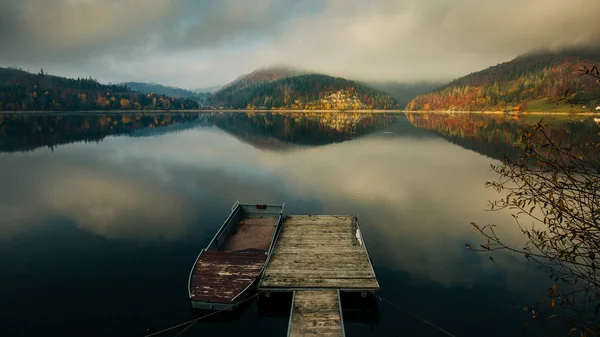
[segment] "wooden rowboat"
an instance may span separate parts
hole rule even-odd
[[[275,237],[283,217],[283,205],[253,205],[236,202],[232,208],[231,213],[207,247],[200,252],[190,272],[188,284],[188,292],[193,308],[208,310],[233,310],[238,304],[251,296],[255,293],[257,283],[265,268],[268,257],[271,253],[274,245]]]

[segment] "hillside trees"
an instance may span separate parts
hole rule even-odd
[[[172,109],[198,109],[198,103],[187,99],[169,97],[162,95],[140,93],[131,91],[126,87],[115,85],[103,85],[92,79],[70,79],[44,74],[33,74],[15,69],[0,69],[0,111],[24,111],[29,110],[33,111],[50,110],[65,111],[88,110],[149,109],[165,110]]]
[[[407,110],[458,110],[467,111],[527,109],[528,102],[539,100],[546,100],[553,104],[561,103],[560,99],[567,93],[569,102],[574,103],[588,101],[591,109],[591,105],[600,104],[600,87],[595,85],[597,80],[589,76],[580,76],[582,70],[594,64],[600,63],[600,52],[590,53],[582,51],[569,53],[557,54],[552,53],[524,55],[513,60],[458,79],[438,90],[416,97],[407,106]]]

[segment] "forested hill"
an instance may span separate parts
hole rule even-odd
[[[366,85],[382,91],[389,94],[398,101],[398,105],[403,108],[413,99],[418,96],[441,87],[446,84],[446,82],[442,83],[432,82],[417,82],[413,83],[405,82],[398,82],[388,81],[386,82],[367,82]]]
[[[346,79],[316,74],[307,74],[288,77],[283,77],[274,81],[263,81],[258,84],[251,84],[244,87],[236,86],[227,86],[213,95],[213,105],[227,108],[270,109],[330,109],[334,110],[365,109],[390,109],[398,107],[396,100],[388,94],[365,85]]]
[[[44,74],[43,71],[35,74],[12,68],[0,68],[0,111],[40,111],[44,110],[65,111],[90,110],[153,110],[198,109],[198,103],[188,99],[168,97],[164,95],[135,92],[125,86],[113,85],[104,85],[92,79],[72,79]]]
[[[197,93],[190,90],[169,86],[167,86],[155,83],[135,82],[126,82],[118,85],[125,86],[130,89],[135,91],[139,91],[145,93],[154,93],[168,96],[176,98],[188,98],[193,97],[198,95]]]
[[[258,87],[267,83],[273,82],[281,79],[304,74],[306,73],[290,67],[279,66],[281,67],[271,67],[258,69],[248,74],[242,75],[230,83],[224,86],[216,92],[226,91],[232,94],[245,91],[254,88]]]
[[[591,111],[598,105],[600,101],[589,101],[573,107],[565,102],[565,98],[581,101],[594,97],[600,97],[600,84],[595,83],[593,79],[581,75],[581,69],[585,66],[589,67],[600,64],[600,51],[579,49],[560,52],[541,52],[522,55],[509,62],[503,63],[475,73],[462,77],[435,91],[416,97],[407,106],[407,110],[457,110],[470,111],[493,110],[499,111],[520,110],[537,111],[570,110],[574,109]]]
[[[193,91],[171,86],[167,86],[155,83],[135,82],[127,82],[120,84],[132,90],[147,94],[158,94],[176,98],[183,98],[191,100],[198,103],[200,107],[205,107],[209,105],[211,96],[212,98],[212,93],[208,92],[199,92]]]

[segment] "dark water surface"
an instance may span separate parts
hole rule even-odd
[[[502,254],[494,255],[495,262],[464,249],[464,242],[478,243],[482,240],[470,230],[469,222],[496,223],[502,236],[515,245],[524,241],[508,213],[485,212],[486,202],[497,195],[484,187],[484,182],[495,177],[488,166],[513,151],[518,127],[530,121],[497,116],[449,115],[273,114],[218,114],[126,115],[0,115],[0,336],[140,336],[191,319],[186,287],[189,270],[200,250],[209,242],[235,202],[286,203],[287,214],[357,214],[382,288],[381,296],[459,336],[518,336],[537,335],[522,326],[529,318],[520,308],[542,297],[549,278],[520,259]],[[279,317],[254,302],[244,312],[195,325],[182,336],[284,336],[289,319],[284,314]],[[379,302],[379,315],[365,317],[346,312],[346,336],[440,336],[444,334],[384,302]],[[555,137],[567,139],[598,137],[599,128],[589,117],[583,120],[549,120]]]

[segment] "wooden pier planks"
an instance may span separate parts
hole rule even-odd
[[[295,291],[288,335],[292,337],[319,336],[340,337],[344,336],[344,332],[342,315],[340,307],[339,296],[337,290],[301,290]]]
[[[326,288],[348,290],[380,290],[365,247],[357,237],[357,229],[354,216],[318,216],[298,215],[286,217],[282,225],[281,231],[261,282],[260,288],[278,290],[312,288]]]

